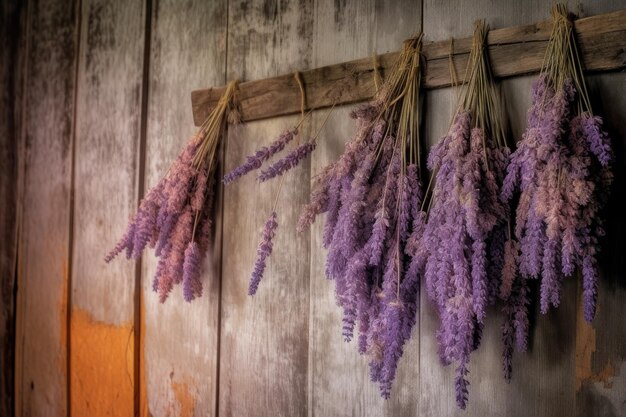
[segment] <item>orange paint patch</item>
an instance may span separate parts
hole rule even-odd
[[[67,343],[67,320],[68,298],[68,292],[69,274],[67,262],[65,260],[62,265],[63,283],[62,293],[59,305],[60,329],[60,334],[59,338],[60,340],[61,352],[65,352]],[[61,373],[66,376],[67,370],[67,360],[66,355],[60,356],[58,365]]]
[[[178,417],[193,417],[195,412],[196,404],[196,400],[189,390],[189,387],[187,383],[177,383],[173,381],[170,383],[179,407],[179,411]]]
[[[583,381],[588,380],[593,376],[592,365],[592,356],[596,349],[596,333],[594,327],[585,321],[583,314],[582,303],[579,303],[576,326],[576,356],[575,361],[576,390],[579,391],[582,385]]]
[[[576,326],[576,391],[579,391],[584,382],[589,381],[603,384],[605,388],[612,388],[612,378],[617,373],[610,360],[601,371],[597,373],[593,373],[592,360],[593,355],[596,350],[596,332],[592,325],[584,320],[583,305],[579,301]]]
[[[70,398],[73,416],[132,416],[134,412],[134,385],[133,358],[134,346],[133,327],[131,323],[118,326],[96,321],[86,312],[80,309],[73,308],[71,319],[71,375]]]
[[[145,314],[143,298],[143,292],[140,295],[140,345],[140,372],[139,376],[140,380],[140,417],[149,417],[149,411],[148,403],[147,388],[145,352]]]

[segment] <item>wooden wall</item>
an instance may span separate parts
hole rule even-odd
[[[296,234],[295,225],[301,205],[307,201],[311,177],[340,154],[354,127],[346,119],[351,106],[336,109],[326,126],[314,156],[286,178],[278,205],[279,227],[274,253],[257,296],[246,296],[259,231],[270,212],[278,183],[257,185],[250,177],[219,191],[216,242],[205,266],[203,298],[185,304],[178,287],[164,306],[150,290],[156,264],[151,252],[136,264],[119,259],[106,266],[102,258],[120,236],[141,195],[161,177],[194,130],[189,95],[192,89],[224,84],[231,79],[257,79],[399,49],[402,40],[423,29],[428,41],[471,35],[474,20],[482,16],[495,28],[544,20],[550,12],[546,1],[378,0],[133,0],[31,0],[16,12],[17,1],[0,6],[3,22],[14,22],[5,11],[25,17],[12,51],[4,48],[6,26],[2,26],[2,72],[7,54],[25,58],[16,70],[0,77],[2,85],[18,86],[0,105],[1,118],[15,118],[10,103],[19,97],[20,121],[0,130],[0,235],[1,264],[3,315],[13,287],[12,242],[15,213],[13,193],[19,192],[16,347],[15,372],[16,416],[381,416],[615,416],[626,415],[626,327],[623,320],[626,301],[626,269],[622,246],[625,204],[616,191],[611,205],[597,318],[591,326],[582,321],[577,282],[567,282],[561,309],[542,317],[533,305],[530,351],[514,358],[514,380],[507,385],[501,377],[499,315],[494,310],[480,350],[473,356],[469,405],[465,413],[455,409],[452,369],[441,367],[435,354],[436,313],[424,295],[420,307],[420,320],[404,355],[391,399],[384,402],[369,379],[366,361],[341,340],[341,319],[333,297],[333,284],[324,278],[324,251],[320,248],[321,221],[307,234]],[[589,76],[598,112],[605,115],[618,153],[616,190],[625,187],[626,72]],[[230,130],[221,156],[222,170],[229,170],[298,119],[294,116],[253,122]],[[425,131],[429,145],[445,133],[455,104],[455,91],[447,89],[427,93]],[[503,81],[513,135],[518,139],[524,128],[532,76]],[[626,7],[626,0],[589,0],[579,6],[581,14],[597,14]],[[18,179],[6,180],[5,172],[12,172],[11,145],[17,149]],[[9,380],[2,379],[2,407],[11,407]],[[327,112],[322,110],[304,130],[316,131]],[[0,332],[13,322],[10,316],[0,315]],[[5,342],[0,345],[4,369],[7,363]]]

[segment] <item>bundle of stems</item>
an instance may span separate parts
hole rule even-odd
[[[358,350],[369,357],[371,379],[379,384],[381,396],[389,398],[398,363],[416,320],[419,285],[419,278],[410,242],[418,241],[423,225],[423,216],[420,211],[422,195],[420,177],[420,134],[421,44],[422,34],[406,41],[384,84],[373,101],[356,109],[351,115],[357,122],[357,132],[347,144],[339,159],[325,168],[315,181],[309,204],[304,207],[299,224],[299,230],[307,229],[319,213],[326,213],[323,242],[327,250],[326,275],[335,282],[336,301],[343,311],[343,335],[346,342],[352,339],[356,327],[359,333]]]
[[[428,297],[436,304],[440,320],[440,326],[437,332],[440,358],[443,364],[457,363],[455,388],[457,405],[465,409],[469,384],[467,380],[470,353],[479,346],[488,306],[495,303],[502,287],[509,288],[513,278],[510,265],[515,263],[516,249],[510,237],[509,212],[498,196],[509,154],[503,125],[503,117],[498,90],[493,79],[485,45],[488,29],[484,21],[478,21],[475,27],[473,43],[465,76],[466,83],[459,99],[459,104],[448,133],[431,149],[428,160],[428,167],[432,172],[426,225],[422,238],[416,248],[425,280]]]
[[[130,221],[123,237],[105,259],[108,263],[125,249],[127,258],[139,258],[147,245],[153,248],[159,260],[152,287],[159,295],[161,302],[165,301],[175,284],[182,283],[184,300],[189,301],[202,295],[201,264],[211,242],[215,176],[219,146],[224,136],[227,122],[235,123],[239,121],[239,113],[234,100],[237,88],[237,81],[231,81],[214,109],[161,180],[149,191],[140,204],[137,212]]]
[[[571,17],[562,3],[552,8],[553,27],[540,75],[533,85],[533,103],[529,110],[527,127],[516,151],[512,154],[502,193],[507,202],[515,196],[519,197],[516,213],[515,235],[520,244],[519,273],[527,279],[540,279],[540,308],[543,313],[559,305],[563,278],[573,275],[577,267],[582,273],[584,316],[588,322],[594,318],[597,293],[597,259],[599,240],[604,233],[601,210],[607,201],[612,180],[611,163],[613,156],[610,139],[602,127],[602,119],[592,115],[589,99]]]

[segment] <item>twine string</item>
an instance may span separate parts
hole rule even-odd
[[[301,73],[297,70],[294,74],[294,78],[296,81],[298,85],[300,91],[300,95],[301,99],[300,106],[301,116],[303,120],[305,116],[306,104],[306,94],[302,77]]]
[[[380,87],[382,83],[382,77],[380,71],[380,66],[379,59],[377,54],[373,54],[372,57],[372,63],[374,75],[374,81],[376,95],[380,90]]]

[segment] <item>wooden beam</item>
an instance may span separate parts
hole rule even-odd
[[[337,104],[347,104],[371,99],[375,90],[371,57],[323,67],[301,72],[306,92],[307,108],[322,108]],[[538,72],[542,64],[552,24],[550,20],[535,24],[491,30],[488,37],[489,52],[495,77],[502,78]],[[586,70],[591,71],[617,70],[626,67],[626,9],[618,11],[575,20],[575,27]],[[241,106],[242,120],[247,121],[297,113],[300,109],[300,91],[292,73],[254,81],[242,82],[239,86],[239,98]],[[449,64],[450,40],[424,43],[423,54],[425,59],[424,88],[431,89],[447,87],[451,85]],[[219,87],[192,91],[191,96],[194,122],[197,127],[203,122],[222,94],[225,87]],[[472,38],[454,39],[453,60],[459,79],[463,78],[469,55]],[[379,56],[380,71],[384,71],[391,67],[399,52],[392,52]]]

